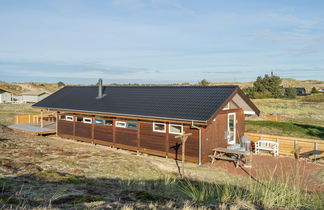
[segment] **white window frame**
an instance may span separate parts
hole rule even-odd
[[[153,131],[156,132],[166,133],[166,123],[164,122],[153,122]],[[156,123],[158,125],[164,125],[164,130],[156,130],[155,127]]]
[[[228,113],[228,119],[227,123],[228,131],[227,129],[228,133],[227,142],[229,145],[234,145],[236,142],[236,113],[234,112],[232,113]],[[231,115],[234,116],[234,136],[232,141],[230,141],[230,130],[229,123],[229,119]]]
[[[115,124],[116,127],[122,128],[126,128],[127,127],[127,123],[122,121],[116,121]],[[118,123],[122,123],[124,125],[118,125]]]
[[[65,120],[68,121],[72,121],[73,122],[74,121],[74,117],[72,116],[66,116]]]
[[[92,118],[87,117],[83,117],[83,121],[81,122],[88,124],[92,124]],[[90,120],[90,122],[85,121],[87,120]]]
[[[183,134],[183,124],[176,124],[170,123],[169,126],[169,133],[172,134]],[[181,126],[181,133],[173,132],[171,130],[172,125],[173,126]]]
[[[59,120],[66,120],[66,115],[59,115]],[[64,116],[64,119],[61,118]]]

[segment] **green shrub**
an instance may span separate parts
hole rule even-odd
[[[295,99],[297,95],[296,88],[290,88],[292,87],[288,88],[287,88],[285,92],[285,97],[291,99]]]

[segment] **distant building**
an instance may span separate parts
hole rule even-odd
[[[319,92],[324,93],[324,88],[317,88],[317,89]]]
[[[28,103],[35,103],[41,100],[42,100],[48,96],[49,96],[49,94],[45,92],[26,92],[21,94],[21,100]]]
[[[13,101],[15,101],[16,98],[19,94],[13,91],[9,90],[5,88],[0,87],[0,103],[9,103]]]
[[[296,90],[296,95],[299,96],[306,96],[307,94],[306,89],[304,88],[295,88]],[[289,88],[284,88],[284,92],[286,93],[288,89]]]
[[[0,103],[35,103],[45,98],[50,95],[49,94],[45,92],[27,92],[20,94],[14,91],[12,91],[8,89],[0,87]]]

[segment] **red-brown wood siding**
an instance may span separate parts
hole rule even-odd
[[[94,128],[94,139],[99,140],[110,142],[113,142],[113,126],[100,125],[96,125],[95,123]]]
[[[69,121],[62,120],[58,120],[57,127],[58,125],[57,131],[58,129],[58,134],[62,134],[73,135],[73,122]]]
[[[236,114],[236,143],[237,143],[241,142],[239,140],[242,135],[244,135],[244,113],[243,109],[237,109],[233,110],[227,110],[219,113],[209,126],[207,126],[202,134],[202,161],[205,162],[211,161],[208,157],[208,155],[212,154],[212,149],[216,148],[217,147],[222,147],[224,148],[228,146],[227,141],[225,138],[224,133],[228,128],[228,113],[232,113],[235,112]]]
[[[120,128],[116,127],[115,130],[116,140],[115,138],[116,143],[115,141],[116,144],[120,144],[137,147],[137,130],[125,128]]]
[[[141,122],[140,139],[141,139],[140,146],[142,148],[154,150],[159,151],[164,151],[165,153],[166,147],[166,133],[157,132],[153,132],[153,122]]]
[[[91,139],[92,137],[92,124],[89,124],[81,122],[75,122],[75,136],[84,137],[82,138],[87,138]]]
[[[184,129],[185,133],[192,133],[192,135],[188,137],[188,138],[185,145],[186,146],[185,151],[185,155],[187,159],[187,156],[194,160],[194,162],[198,162],[199,148],[199,131],[196,129],[191,129],[189,125],[184,125]],[[175,136],[178,136],[175,134],[168,134],[169,136],[169,145],[168,156],[173,157],[178,159],[182,159],[182,143],[180,139],[176,139]]]

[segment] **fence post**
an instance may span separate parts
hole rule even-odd
[[[16,124],[19,124],[19,115],[17,113],[16,118]]]
[[[28,115],[29,121],[29,125],[31,122],[31,114]]]

